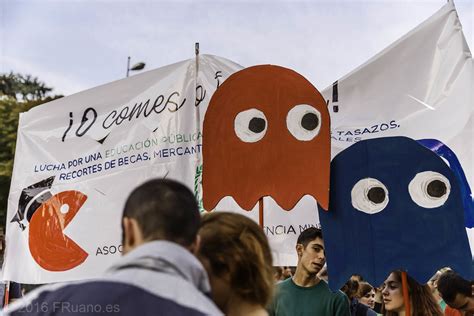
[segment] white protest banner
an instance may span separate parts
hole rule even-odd
[[[228,76],[242,67],[225,59],[205,55],[164,67],[102,86],[45,104],[21,115],[7,219],[7,249],[3,279],[25,283],[46,283],[91,278],[99,275],[121,255],[120,219],[125,198],[134,187],[150,178],[165,177],[181,181],[194,191],[199,201],[202,201],[201,181],[202,177],[201,145],[202,141],[202,121],[212,94]],[[264,214],[269,224],[264,228],[271,243],[276,265],[282,256],[292,258],[294,254],[290,246],[295,240],[287,241],[285,219],[281,219],[287,212],[280,209],[271,198],[265,198],[266,208],[276,210],[274,215]],[[296,227],[300,232],[308,220],[312,221],[316,205],[311,197],[309,207],[302,206],[307,196],[298,204],[300,211],[291,216],[303,224]],[[239,212],[258,221],[257,211],[245,212],[230,197],[223,200],[216,209]],[[291,226],[288,232],[295,230]]]
[[[450,155],[449,148],[457,157],[459,165],[454,161],[449,162],[455,173],[463,174],[460,185],[463,189],[466,210],[474,211],[471,189],[474,184],[474,126],[473,121],[474,105],[472,97],[474,89],[473,79],[474,75],[472,57],[464,37],[459,19],[453,4],[449,2],[424,22],[355,70],[341,79],[333,86],[325,89],[322,93],[328,104],[331,116],[332,145],[332,157],[356,142],[365,139],[390,136],[406,136],[417,140],[430,139],[425,144],[445,151],[444,156]],[[271,198],[265,198],[265,231],[274,249],[279,249],[275,254],[275,265],[294,266],[297,262],[295,247],[299,232],[310,226],[320,226],[315,199],[305,195],[294,209],[288,212],[281,210]],[[472,249],[474,244],[474,229],[467,229]],[[254,219],[258,221],[258,214],[254,214]]]
[[[425,146],[435,151],[443,157],[457,176],[463,196],[463,202],[466,218],[466,228],[474,225],[472,214],[474,207],[471,189],[474,184],[474,126],[473,121],[474,105],[473,101],[474,81],[473,61],[471,53],[463,35],[462,28],[453,3],[449,2],[431,17],[360,67],[336,82],[333,86],[323,91],[324,98],[328,100],[331,113],[332,137],[332,157],[359,140],[391,136],[406,136],[419,141]],[[474,243],[474,234],[473,229],[467,228],[472,251]]]
[[[99,275],[120,256],[120,216],[125,198],[134,187],[150,178],[164,176],[182,181],[200,195],[201,165],[200,154],[202,121],[210,98],[215,90],[228,76],[243,67],[224,59],[207,55],[168,66],[67,97],[33,109],[21,116],[16,155],[7,218],[7,251],[3,279],[26,283],[44,283],[89,278]],[[437,13],[391,46],[323,92],[331,111],[337,106],[338,111],[331,114],[333,156],[358,140],[376,137],[403,135],[416,139],[435,139],[445,144],[455,153],[470,184],[473,180],[473,125],[472,94],[473,82],[472,59],[452,4],[447,4]],[[273,248],[275,265],[295,265],[297,260],[295,250],[296,239],[301,231],[310,226],[319,225],[316,202],[312,197],[304,196],[292,211],[284,211],[270,198],[264,198],[264,230]],[[60,205],[48,205],[58,214],[51,222],[57,225],[48,235],[39,216],[34,216],[53,195],[69,201],[69,209]],[[231,197],[225,197],[215,209],[240,212],[258,221],[258,206],[249,212],[240,209]],[[40,247],[56,246],[54,253]],[[58,240],[55,231],[60,237],[67,236],[67,240]],[[35,236],[30,238],[32,222]]]
[[[230,61],[214,56],[204,55],[98,87],[36,107],[20,116],[17,144],[11,189],[8,204],[6,242],[7,250],[3,273],[3,279],[24,283],[45,283],[90,278],[99,275],[120,256],[121,247],[120,220],[124,202],[130,191],[144,181],[156,177],[166,177],[180,180],[193,189],[199,172],[201,145],[201,118],[206,109],[210,97],[221,82],[231,74],[242,67]]]

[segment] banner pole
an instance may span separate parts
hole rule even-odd
[[[411,314],[411,309],[409,295],[408,286],[407,273],[404,271],[403,270],[401,275],[402,277],[402,286],[403,296],[405,307],[405,312],[406,316],[410,316]]]
[[[263,204],[263,197],[262,197],[258,200],[259,210],[259,225],[263,230],[264,225],[264,221]]]
[[[199,76],[199,42],[195,42],[195,73],[194,78],[195,82],[194,89],[194,93],[195,113],[196,135],[201,135],[201,124],[200,109],[200,105],[198,101],[198,90],[200,87],[198,80]],[[202,167],[203,165],[202,152],[198,150],[197,155],[197,162],[195,170],[195,196],[198,202],[200,212],[204,210],[203,204],[202,175]],[[197,136],[195,145],[199,144],[200,138],[201,137]]]
[[[196,42],[195,45],[195,92],[194,90],[195,101],[197,104],[197,92],[199,84],[198,83],[199,62],[199,42]],[[196,124],[197,124],[196,128],[198,133],[202,131],[200,126],[201,122],[200,115],[199,106],[196,106]]]
[[[7,281],[5,287],[4,305],[4,307],[8,305],[9,303],[9,298],[10,294],[9,296],[10,288],[10,281]]]

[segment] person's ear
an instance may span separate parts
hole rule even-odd
[[[132,232],[132,228],[131,219],[125,216],[122,220],[123,238],[123,252],[126,253],[130,251],[131,250],[131,246],[134,242],[134,237]]]
[[[302,255],[304,250],[304,246],[302,244],[298,244],[296,245],[296,249],[298,257],[299,258],[301,258]]]
[[[144,242],[142,232],[140,228],[136,219],[132,218],[124,217],[122,221],[123,231],[123,249],[124,255],[130,251]]]
[[[201,237],[198,235],[197,235],[195,240],[194,241],[188,248],[190,251],[192,253],[197,256],[198,253],[200,249],[201,245]]]

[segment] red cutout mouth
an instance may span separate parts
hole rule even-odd
[[[69,270],[81,264],[89,255],[71,239],[62,232],[72,220],[78,212],[87,199],[87,196],[78,191],[64,191],[53,196],[41,205],[31,218],[29,226],[29,247],[33,258],[44,269],[50,271],[64,271]],[[61,212],[61,206],[65,212],[66,213]]]

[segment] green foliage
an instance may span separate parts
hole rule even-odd
[[[7,75],[0,75],[0,227],[3,227],[6,220],[6,213],[8,197],[13,167],[19,117],[20,113],[25,112],[38,105],[58,98],[62,96],[46,96],[52,89],[46,86],[36,78],[34,78],[29,75],[23,76],[23,75],[11,73]]]
[[[51,90],[52,92],[52,88],[45,86],[45,84],[39,81],[38,78],[28,75],[14,74],[12,71],[9,75],[5,74],[0,75],[0,96],[12,98],[17,100],[28,101],[38,101],[44,99]]]

